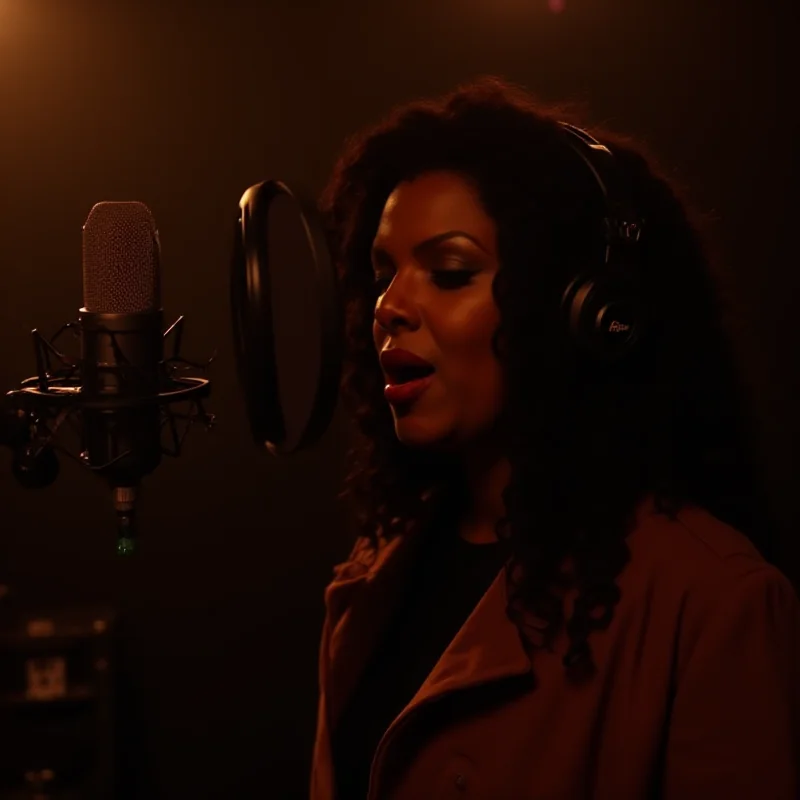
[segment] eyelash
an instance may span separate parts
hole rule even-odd
[[[454,290],[467,285],[470,281],[473,275],[473,271],[468,269],[454,269],[450,270],[434,270],[432,273],[432,280],[441,288],[445,290]],[[380,293],[384,293],[392,279],[383,278],[375,280],[374,285]]]

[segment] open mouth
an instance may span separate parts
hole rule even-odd
[[[432,374],[436,370],[431,366],[408,366],[397,367],[387,371],[388,385],[395,386],[407,384],[424,379]]]

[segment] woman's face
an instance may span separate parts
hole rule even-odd
[[[372,246],[372,264],[381,294],[376,305],[373,332],[376,349],[395,348],[407,350],[432,364],[435,370],[426,389],[413,400],[390,403],[399,440],[408,445],[457,452],[491,432],[501,407],[502,386],[500,365],[491,348],[491,338],[499,322],[499,312],[492,296],[492,281],[498,269],[495,223],[482,207],[474,186],[455,172],[435,171],[398,185],[386,202]]]

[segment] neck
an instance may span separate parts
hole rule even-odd
[[[505,457],[495,453],[472,453],[464,462],[464,483],[468,499],[465,512],[459,526],[459,535],[468,542],[479,544],[497,541],[496,526],[505,513],[505,507],[502,495],[510,477],[510,464]]]

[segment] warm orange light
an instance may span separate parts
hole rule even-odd
[[[20,4],[12,0],[0,0],[0,42],[6,41],[12,38],[15,31],[19,24],[20,8]]]

